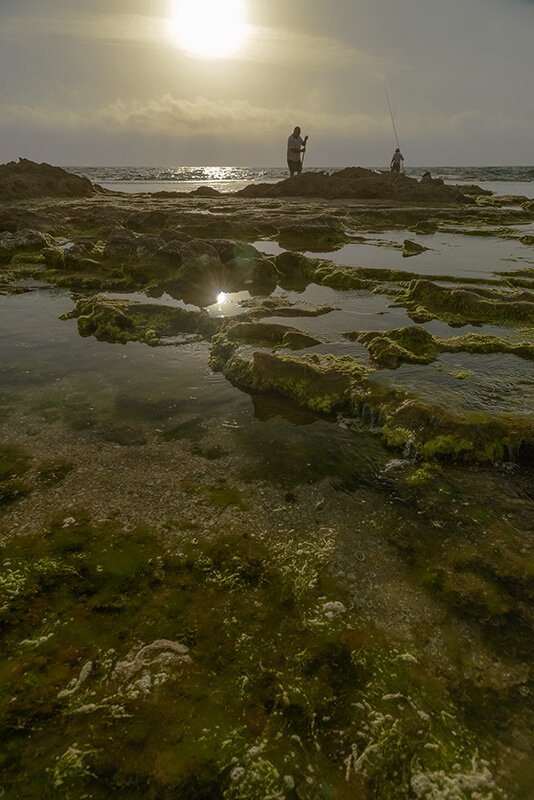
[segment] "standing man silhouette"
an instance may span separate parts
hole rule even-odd
[[[301,153],[306,152],[306,143],[308,139],[307,135],[303,141],[301,134],[301,128],[297,126],[289,137],[288,139],[287,152],[287,160],[291,178],[293,178],[295,174],[301,174],[302,168]]]
[[[401,168],[404,164],[404,157],[401,152],[399,147],[394,152],[391,162],[390,167],[391,172],[400,173]]]

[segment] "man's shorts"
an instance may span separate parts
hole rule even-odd
[[[398,173],[400,173],[400,163],[393,163],[391,167],[391,172]]]
[[[302,170],[302,163],[300,160],[296,161],[288,160],[288,167],[291,173],[292,172],[299,172],[299,174]]]

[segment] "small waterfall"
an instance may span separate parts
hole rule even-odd
[[[408,460],[413,460],[415,456],[415,440],[413,436],[411,436],[406,443],[403,452],[403,459]]]

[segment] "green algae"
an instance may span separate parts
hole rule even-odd
[[[65,459],[49,459],[40,463],[37,467],[37,479],[42,483],[49,485],[60,483],[74,468],[75,465]]]
[[[403,481],[407,487],[416,487],[423,486],[441,476],[442,470],[438,464],[426,462],[422,462],[416,466],[411,467],[403,477]]]
[[[383,800],[410,796],[414,779],[436,787],[439,775],[483,774],[470,800],[501,797],[501,791],[475,758],[479,743],[453,692],[426,667],[415,650],[408,652],[383,644],[379,636],[362,628],[342,589],[327,573],[335,544],[330,534],[300,537],[300,546],[277,536],[261,541],[221,531],[209,538],[193,539],[169,523],[167,535],[141,527],[127,533],[107,523],[94,524],[82,513],[59,518],[41,536],[5,540],[1,546],[3,622],[0,632],[4,654],[0,692],[0,720],[5,748],[2,760],[4,788],[15,796],[32,800],[61,791],[63,798],[152,797],[220,798],[224,800],[263,800],[269,793],[280,798],[342,798],[361,795]]]
[[[222,508],[227,508],[231,506],[243,507],[243,501],[240,492],[235,488],[222,483],[221,485],[211,487],[206,491],[210,502],[215,506]]]
[[[26,477],[30,467],[31,457],[24,449],[15,444],[0,444],[0,507],[7,505],[26,495],[31,491],[31,486],[26,482]]]

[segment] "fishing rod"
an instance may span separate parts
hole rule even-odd
[[[397,130],[393,113],[388,92],[386,87],[384,84],[384,88],[388,107],[395,136],[397,146],[400,150],[400,145]]]
[[[395,137],[397,146],[400,151],[400,144],[396,126],[394,117],[387,88],[387,87],[384,83],[384,89],[386,97],[388,107],[394,132]],[[403,163],[403,174],[405,171]]]
[[[307,143],[309,138],[307,135],[304,140],[304,149],[302,155],[301,162],[302,168],[304,164],[305,154],[306,156]]]

